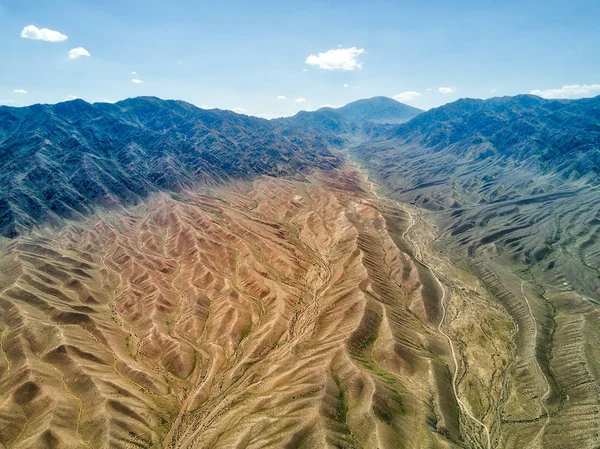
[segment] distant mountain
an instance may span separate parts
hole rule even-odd
[[[493,254],[538,271],[545,282],[579,286],[588,296],[600,299],[600,252],[598,245],[600,214],[600,97],[576,100],[546,100],[530,94],[485,100],[463,99],[423,113],[407,123],[387,130],[379,136],[354,148],[353,153],[388,190],[394,198],[416,204],[434,211],[455,254],[467,257],[474,264],[480,251],[484,261],[491,256],[483,250],[493,244]]]
[[[476,159],[494,157],[537,165],[544,171],[559,172],[565,177],[578,176],[592,173],[600,174],[600,161],[598,153],[600,138],[600,97],[572,101],[566,100],[547,100],[531,95],[520,95],[515,97],[505,97],[486,100],[462,99],[448,105],[425,112],[408,123],[395,129],[386,136],[404,144],[416,144],[439,152],[448,147],[452,157],[459,159],[476,150]]]
[[[600,97],[580,100],[547,100],[529,95],[482,100],[464,99],[423,113],[407,123],[388,130],[377,138],[356,149],[356,153],[374,163],[381,164],[382,169],[398,182],[397,188],[421,204],[434,209],[450,204],[456,207],[464,203],[506,199],[522,193],[515,193],[510,186],[520,183],[520,178],[515,176],[515,170],[526,175],[524,181],[529,184],[533,193],[557,186],[566,180],[587,177],[598,179],[600,169]],[[500,176],[507,176],[500,190],[477,189],[473,183],[473,178],[499,181]],[[437,193],[419,199],[415,197],[426,188]],[[545,175],[543,182],[533,183],[529,174]]]
[[[367,139],[384,132],[390,125],[403,123],[420,114],[422,110],[400,103],[390,98],[384,97],[376,97],[368,99],[359,100],[338,108],[325,107],[314,111],[300,111],[294,116],[274,120],[277,124],[298,127],[306,131],[318,133],[325,137],[331,142],[337,144],[358,139]]]
[[[342,107],[334,109],[342,116],[356,122],[363,122],[365,121],[382,124],[398,124],[407,122],[422,113],[422,110],[399,102],[387,97],[379,96],[368,99],[357,100]]]
[[[279,124],[222,110],[203,110],[182,101],[167,101],[152,97],[140,97],[112,104],[102,103],[91,104],[78,100],[52,105],[35,105],[23,108],[0,107],[0,184],[4,187],[0,193],[0,235],[12,237],[42,223],[56,223],[65,218],[76,218],[91,211],[97,205],[108,206],[134,204],[151,192],[162,189],[175,190],[198,183],[213,183],[230,178],[248,179],[260,174],[285,175],[312,168],[328,168],[338,164],[340,159],[328,150],[329,142],[312,131],[303,130],[290,124]]]

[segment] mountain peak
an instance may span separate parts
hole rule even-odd
[[[357,121],[367,121],[384,124],[397,124],[406,122],[423,112],[422,110],[399,102],[391,98],[383,96],[377,96],[371,98],[358,100],[348,104],[336,110],[345,117]]]

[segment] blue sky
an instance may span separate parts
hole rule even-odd
[[[143,94],[185,100],[197,105],[232,109],[266,117],[290,115],[301,109],[315,109],[323,105],[342,105],[357,99],[379,95],[392,96],[425,110],[464,97],[482,98],[533,92],[549,97],[579,97],[600,95],[600,1],[551,2],[475,1],[302,1],[217,1],[57,0],[50,1],[0,0],[0,103],[15,106],[63,101],[74,96],[90,101],[114,101]]]

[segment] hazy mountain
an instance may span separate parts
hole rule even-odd
[[[399,102],[391,98],[380,96],[372,98],[357,100],[334,110],[341,114],[345,118],[358,122],[362,122],[366,121],[383,124],[398,124],[406,122],[417,116],[423,112],[422,110]]]
[[[384,132],[389,125],[403,123],[420,114],[422,110],[409,106],[387,97],[374,97],[356,101],[339,108],[324,107],[314,111],[300,111],[294,116],[275,120],[279,123],[286,124],[300,127],[308,131],[317,132],[329,137],[332,142],[339,142],[339,137],[352,140],[356,138],[367,138]]]
[[[385,137],[400,145],[413,145],[427,148],[441,156],[447,153],[458,162],[462,159],[473,159],[499,158],[506,162],[510,160],[536,167],[545,172],[561,173],[565,177],[577,176],[600,172],[600,160],[598,150],[600,135],[599,119],[600,115],[600,97],[578,100],[546,100],[528,94],[514,97],[493,98],[488,100],[462,99],[448,105],[425,112],[408,123],[393,130]]]
[[[356,149],[357,154],[381,168],[381,174],[405,197],[429,208],[460,207],[467,204],[512,199],[524,194],[536,194],[559,187],[570,181],[597,183],[600,172],[600,97],[580,100],[545,100],[534,96],[525,95],[485,100],[464,99],[423,113],[409,122],[392,129]]]
[[[160,189],[177,189],[197,183],[211,183],[230,178],[250,178],[259,174],[284,175],[309,168],[334,167],[340,160],[327,149],[328,142],[319,136],[292,126],[277,126],[269,121],[219,110],[203,110],[182,101],[167,101],[149,97],[140,97],[111,104],[103,103],[89,104],[81,100],[51,105],[38,105],[22,108],[0,107],[0,182],[4,187],[0,193],[0,235],[13,236],[37,224],[56,221],[62,218],[75,218],[92,210],[95,205],[134,204],[151,192]]]

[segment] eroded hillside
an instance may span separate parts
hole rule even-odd
[[[513,357],[509,367],[508,399],[500,410],[499,421],[504,429],[497,447],[597,447],[600,441],[597,430],[600,417],[598,326],[600,290],[599,228],[600,208],[598,157],[600,146],[598,120],[600,98],[554,101],[526,95],[482,100],[464,99],[426,112],[375,141],[368,142],[349,149],[380,183],[389,197],[425,208],[427,217],[440,227],[434,247],[464,269],[475,275],[515,324]],[[540,430],[534,430],[536,423],[545,423]]]
[[[535,397],[510,396],[513,323],[472,276],[458,270],[428,249],[435,232],[416,210],[377,199],[356,170],[348,168],[338,172],[315,173],[308,178],[288,179],[261,178],[253,183],[240,183],[216,190],[189,190],[174,196],[162,194],[128,213],[108,213],[51,234],[19,237],[2,250],[1,319],[2,332],[0,442],[5,448],[256,447],[493,447],[506,437],[506,424],[498,419],[509,398],[522,416],[535,418],[541,411]],[[519,441],[528,441],[550,423],[533,419]]]
[[[551,367],[541,357],[546,329],[535,317],[542,306],[535,288],[526,282],[488,287],[430,250],[436,231],[415,207],[379,199],[373,186],[354,167],[335,172],[315,172],[307,178],[279,179],[264,177],[252,183],[238,183],[214,190],[189,190],[176,195],[161,194],[128,213],[107,213],[51,234],[20,237],[3,249],[0,306],[2,331],[0,441],[5,448],[258,447],[566,447],[576,434],[579,447],[591,447],[597,439],[592,377],[585,381],[585,366],[577,367],[586,342],[577,339],[555,351]],[[565,321],[561,331],[575,337],[598,316],[582,301],[578,309],[554,318]],[[497,303],[497,297],[520,293],[536,312],[516,320]],[[561,371],[580,371],[582,383],[556,386]],[[576,413],[587,413],[584,423],[573,419]],[[493,285],[493,272],[486,277]]]
[[[63,225],[65,220],[82,219],[99,207],[115,209],[138,204],[151,194],[163,191],[176,191],[186,187],[201,185],[212,185],[232,179],[252,179],[257,175],[284,176],[308,169],[336,167],[340,161],[329,151],[327,138],[290,124],[281,124],[217,109],[203,110],[183,101],[163,100],[153,97],[137,97],[112,104],[104,103],[90,104],[80,99],[52,105],[36,105],[20,108],[0,106],[0,184],[4,187],[0,192],[0,236],[11,238],[38,227]]]

